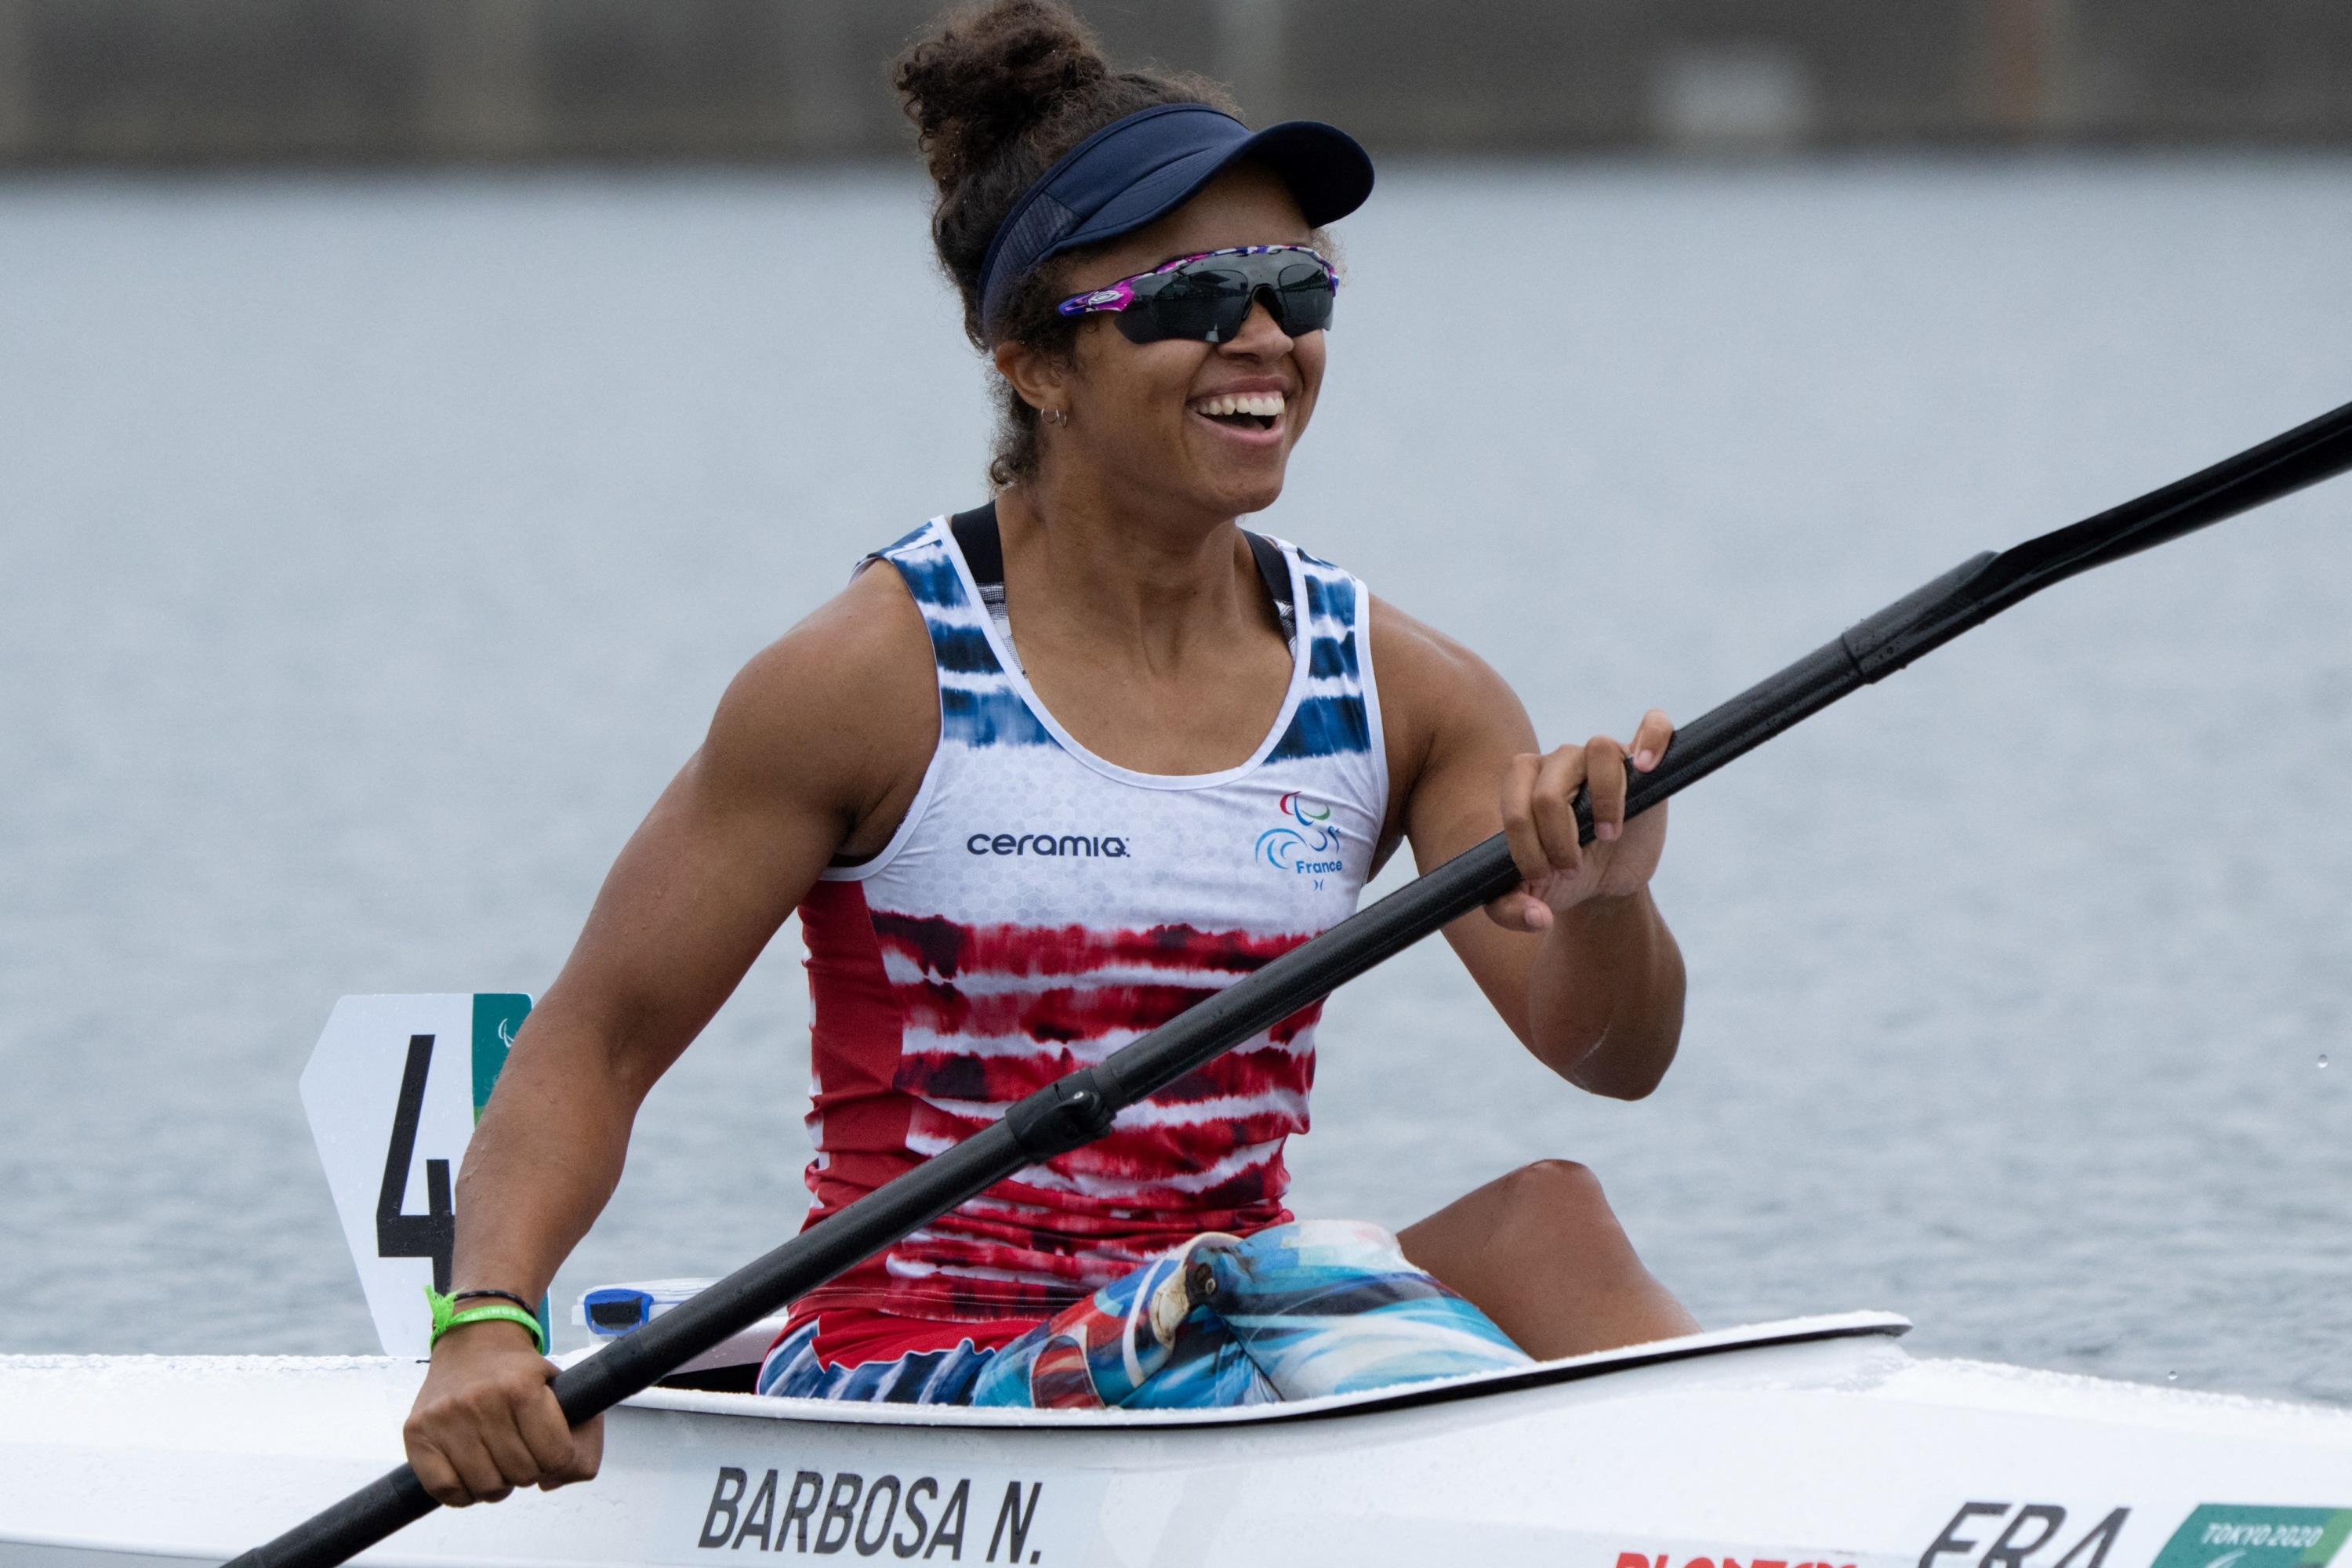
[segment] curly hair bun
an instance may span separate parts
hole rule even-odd
[[[1017,200],[1055,162],[1100,128],[1149,107],[1175,102],[1203,103],[1238,116],[1238,110],[1219,85],[1185,71],[1114,68],[1093,33],[1057,0],[993,0],[952,11],[893,63],[892,77],[938,189],[930,228],[940,261],[962,299],[966,333],[976,347],[987,348],[979,309],[982,271],[991,240]],[[1048,348],[1066,347],[1074,329],[1053,308],[1056,265],[1042,270],[1023,285],[998,335]],[[1034,471],[1040,448],[1036,415],[1006,383],[1000,383],[1001,429],[990,477],[999,487]]]
[[[1091,98],[1114,72],[1095,35],[1065,7],[1047,0],[998,0],[951,14],[933,37],[915,46],[896,64],[893,81],[918,132],[931,177],[942,188],[955,185],[992,162],[996,155]]]

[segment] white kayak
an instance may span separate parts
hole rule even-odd
[[[604,1473],[592,1484],[434,1516],[360,1559],[383,1564],[685,1564],[766,1557],[1056,1565],[1281,1564],[1287,1568],[1455,1563],[1601,1568],[2327,1568],[2352,1531],[2352,1413],[1909,1355],[1895,1342],[1908,1323],[1890,1314],[1854,1313],[1713,1332],[1498,1373],[1289,1405],[1203,1412],[1055,1412],[860,1405],[655,1388],[610,1414]],[[0,1357],[0,1564],[215,1563],[268,1538],[399,1462],[399,1428],[423,1368],[394,1358]]]

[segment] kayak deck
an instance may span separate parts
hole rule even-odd
[[[1592,1378],[1623,1371],[1761,1347],[1841,1339],[1895,1338],[1910,1331],[1910,1320],[1890,1312],[1859,1311],[1702,1332],[1656,1343],[1623,1347],[1512,1370],[1483,1373],[1305,1400],[1234,1408],[1150,1410],[1082,1410],[869,1404],[664,1388],[648,1389],[627,1402],[637,1407],[759,1418],[850,1425],[919,1426],[1099,1432],[1129,1427],[1236,1426],[1323,1418],[1444,1403]]]
[[[1447,1562],[1602,1568],[1975,1568],[2014,1525],[2003,1568],[2203,1568],[2219,1551],[2176,1561],[2167,1546],[2210,1506],[2263,1505],[2296,1521],[2352,1510],[2352,1413],[1908,1355],[1896,1342],[1904,1319],[1859,1312],[1707,1333],[1504,1373],[1313,1402],[1234,1411],[1053,1412],[855,1405],[677,1390],[648,1391],[609,1415],[605,1472],[592,1485],[432,1517],[363,1557],[375,1564],[704,1563],[750,1553],[933,1563],[1380,1565]],[[283,1529],[398,1462],[400,1426],[422,1368],[380,1358],[0,1357],[0,1564],[216,1562]]]

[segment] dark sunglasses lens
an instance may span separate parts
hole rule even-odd
[[[1327,329],[1331,321],[1335,296],[1329,273],[1320,266],[1308,263],[1286,267],[1276,289],[1277,317],[1286,334],[1296,336],[1304,332]]]
[[[1255,300],[1263,293],[1285,332],[1291,335],[1325,329],[1330,322],[1333,296],[1330,273],[1312,260],[1289,259],[1270,265],[1265,258],[1250,258],[1248,266],[1187,268],[1164,275],[1155,287],[1138,289],[1136,300],[1115,318],[1123,335],[1138,343],[1177,338],[1214,342],[1229,341],[1242,331]]]
[[[1213,342],[1228,340],[1245,321],[1250,295],[1249,280],[1235,271],[1219,269],[1173,272],[1150,294],[1142,294],[1118,317],[1122,331],[1133,342],[1143,342],[1175,338]]]

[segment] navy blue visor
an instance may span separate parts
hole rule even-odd
[[[1373,183],[1373,166],[1361,146],[1339,129],[1320,121],[1289,121],[1254,133],[1230,115],[1202,103],[1156,105],[1106,125],[1056,162],[1017,202],[994,236],[982,267],[982,331],[992,336],[1019,283],[1056,255],[1115,238],[1150,224],[1182,205],[1232,164],[1247,157],[1265,165],[1286,182],[1311,228],[1354,212],[1368,197]]]

